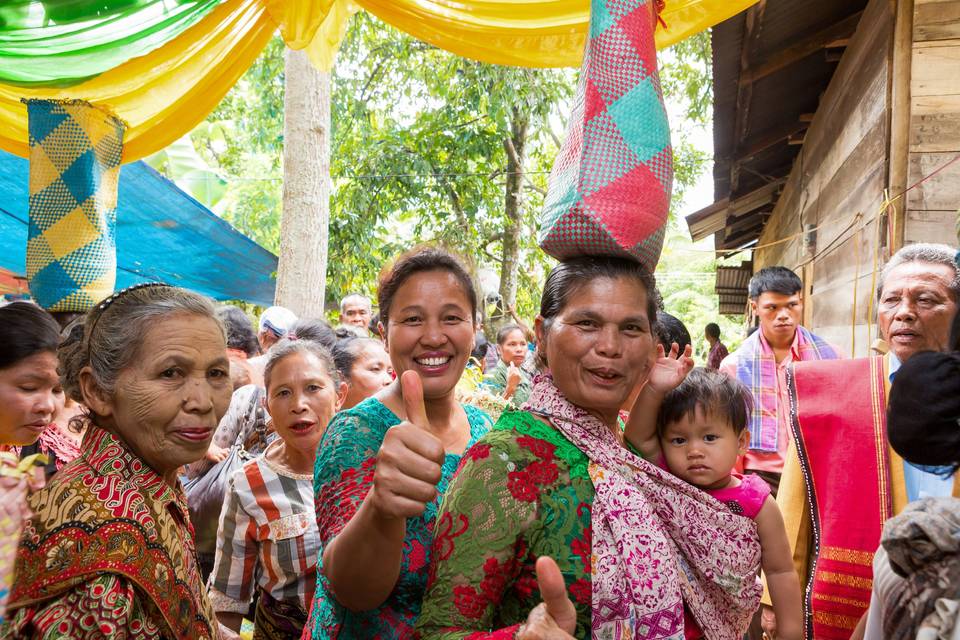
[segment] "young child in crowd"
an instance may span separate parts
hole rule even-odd
[[[628,440],[645,458],[711,495],[733,512],[756,521],[762,552],[761,564],[778,622],[778,639],[789,640],[802,638],[801,586],[792,561],[792,556],[781,514],[767,484],[759,476],[739,474],[734,470],[738,457],[744,454],[749,441],[749,432],[746,427],[752,401],[749,390],[740,382],[721,373],[703,368],[690,369],[689,348],[679,359],[675,343],[670,356],[665,358],[661,346],[656,369],[660,369],[659,381],[652,376],[633,411],[625,434]],[[685,634],[687,638],[703,637],[689,614]]]

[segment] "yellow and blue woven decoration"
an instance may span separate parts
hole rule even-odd
[[[30,167],[29,190],[29,222],[27,256],[27,273],[31,295],[43,307],[51,311],[86,311],[113,292],[116,278],[115,226],[119,170],[123,143],[124,123],[108,112],[82,101],[28,100],[27,104],[29,123]]]

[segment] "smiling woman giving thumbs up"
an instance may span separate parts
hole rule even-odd
[[[320,444],[315,471],[316,510],[321,540],[321,554],[315,599],[304,637],[411,639],[427,578],[431,536],[439,502],[464,450],[491,427],[489,418],[478,409],[457,404],[453,392],[474,346],[476,298],[470,275],[453,256],[435,249],[421,249],[401,257],[381,279],[378,297],[385,344],[398,379],[380,393],[335,416]]]

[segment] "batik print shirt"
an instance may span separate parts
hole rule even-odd
[[[513,638],[530,611],[541,602],[535,571],[535,560],[543,554],[556,559],[577,612],[576,638],[590,637],[591,587],[590,569],[592,546],[591,509],[595,495],[586,455],[551,426],[524,412],[503,413],[495,428],[468,451],[445,496],[436,525],[429,582],[417,628],[422,640],[489,640]]]
[[[18,552],[15,581],[10,600],[7,625],[0,628],[0,638],[113,640],[166,638],[216,639],[213,612],[201,581],[195,555],[187,504],[181,486],[173,487],[134,454],[118,438],[100,428],[90,427],[83,441],[80,456],[56,474],[47,486],[29,499],[34,514],[24,531]]]
[[[358,613],[347,610],[337,602],[322,571],[322,549],[338,534],[354,515],[372,486],[376,456],[387,430],[402,421],[379,400],[370,397],[353,408],[337,414],[331,422],[319,447],[314,476],[317,515],[321,544],[318,566],[316,597],[303,635],[317,640],[338,639],[349,640],[358,639],[399,640],[413,637],[413,627],[419,614],[430,558],[430,545],[440,500],[462,456],[447,454],[442,470],[442,477],[437,486],[439,497],[427,506],[422,517],[407,519],[399,579],[388,599],[377,609]],[[489,430],[491,423],[486,414],[472,406],[464,405],[471,431],[469,446]]]
[[[305,611],[313,599],[319,538],[314,507],[312,474],[293,474],[260,455],[235,472],[229,483],[220,519],[215,563],[210,578],[210,596],[215,610],[247,613],[256,585],[278,600],[299,605]]]

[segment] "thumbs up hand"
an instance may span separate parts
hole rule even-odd
[[[387,431],[378,453],[372,488],[369,498],[373,506],[381,516],[390,519],[416,517],[423,513],[427,504],[437,497],[436,485],[440,481],[445,452],[441,443],[431,432],[424,404],[422,384],[418,375],[412,371],[405,371],[400,378],[406,419]]]
[[[526,622],[521,628],[516,636],[517,640],[573,640],[572,634],[576,628],[576,610],[567,593],[563,577],[555,561],[548,556],[541,556],[536,563],[537,578],[543,602],[531,611]]]

